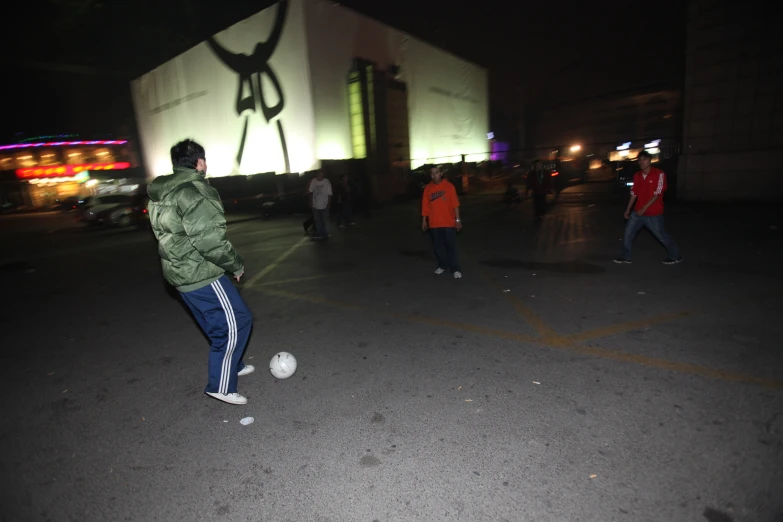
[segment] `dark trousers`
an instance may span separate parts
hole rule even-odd
[[[194,291],[180,293],[202,329],[211,340],[209,359],[208,383],[205,392],[226,394],[237,392],[237,375],[245,366],[242,360],[252,326],[252,316],[238,292],[226,275],[209,285]]]
[[[534,193],[533,196],[534,209],[535,217],[538,218],[543,217],[546,211],[546,200],[547,196],[546,193]]]
[[[453,272],[461,271],[457,249],[456,240],[456,228],[431,228],[430,232],[432,239],[437,262],[439,268]]]
[[[337,217],[337,225],[348,224],[352,223],[353,208],[352,201],[349,200],[342,202],[340,212]]]

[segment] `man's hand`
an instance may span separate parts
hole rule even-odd
[[[624,218],[627,220],[630,219],[630,211],[628,210],[626,210],[624,214]]]
[[[426,217],[423,217],[422,222],[422,229],[425,233],[428,229],[428,222]]]
[[[243,270],[238,273],[235,274],[234,277],[237,282],[240,282],[241,277],[244,275],[244,270]]]
[[[461,221],[457,221],[456,224],[456,230],[459,231],[462,229],[462,225]]]

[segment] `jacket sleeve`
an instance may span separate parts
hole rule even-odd
[[[192,193],[192,198],[186,198],[185,207],[182,211],[182,223],[191,245],[207,260],[228,272],[236,275],[244,269],[244,263],[242,258],[235,250],[226,235],[226,223],[223,208],[216,191],[211,187],[197,183],[192,183],[195,188]]]
[[[667,188],[666,178],[665,173],[661,171],[659,175],[655,191],[653,195],[658,196],[662,195]]]
[[[460,207],[460,204],[458,195],[455,187],[452,183],[449,189],[449,198],[452,208],[456,208]]]

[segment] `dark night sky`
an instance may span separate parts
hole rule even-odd
[[[458,8],[449,0],[399,0],[394,2],[351,0],[341,3],[489,68],[493,122],[512,123],[522,112],[523,98],[528,106],[540,106],[637,88],[664,80],[678,85],[682,75],[684,48],[684,1],[662,0],[654,4],[613,0],[577,3],[574,7],[549,2],[529,3],[486,0]],[[14,132],[120,132],[133,123],[128,81],[234,23],[274,3],[270,0],[234,0],[225,3],[208,0],[172,0],[165,2],[117,0],[45,0],[48,11],[33,3],[17,4],[16,23],[3,32],[4,48],[15,50],[3,56],[12,96],[6,96],[7,109],[1,134],[7,139]]]

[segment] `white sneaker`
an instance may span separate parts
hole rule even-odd
[[[215,392],[206,392],[207,395],[224,402],[231,404],[238,405],[242,405],[247,404],[248,401],[247,398],[237,393],[222,394]]]
[[[255,369],[253,365],[245,365],[243,369],[242,370],[238,372],[238,376],[242,376],[247,375],[254,372]]]
[[[460,271],[455,271],[453,275],[453,276],[455,279],[459,279],[462,278],[462,275]]]
[[[440,275],[444,273],[445,271],[445,270],[441,268],[437,268],[434,273],[437,275]]]

